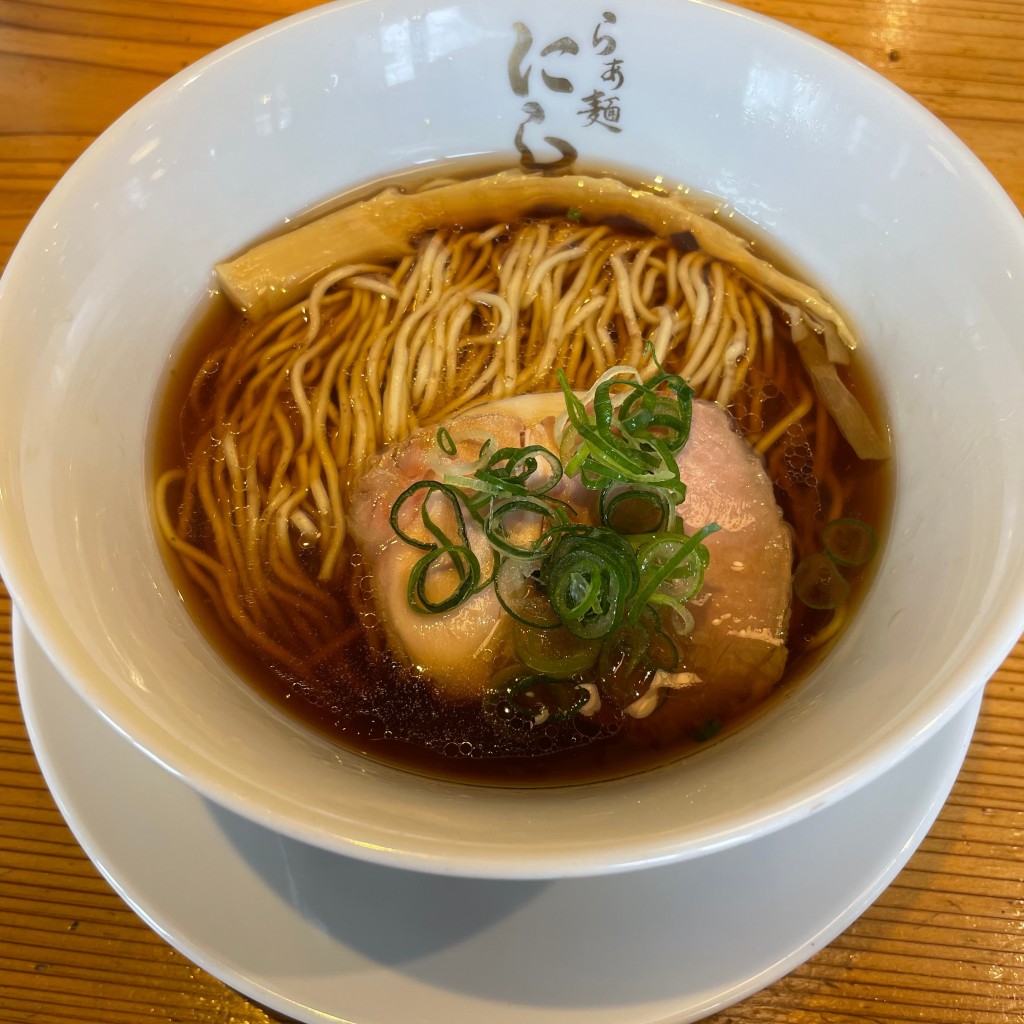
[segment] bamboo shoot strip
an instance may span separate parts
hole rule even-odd
[[[572,175],[547,177],[506,171],[491,176],[453,183],[417,192],[403,192],[391,187],[363,202],[354,203],[258,245],[238,257],[215,267],[222,286],[231,302],[255,320],[299,301],[315,280],[331,268],[348,263],[369,262],[401,258],[412,253],[415,241],[425,232],[453,223],[468,229],[499,223],[513,223],[540,209],[565,208],[592,222],[614,217],[628,218],[657,235],[666,236],[688,232],[710,256],[729,262],[776,298],[800,304],[802,314],[831,325],[848,349],[856,348],[856,338],[839,313],[816,290],[786,275],[752,252],[747,242],[676,196],[664,196],[631,187],[613,178]]]

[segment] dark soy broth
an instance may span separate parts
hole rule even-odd
[[[767,705],[740,709],[733,717],[698,694],[670,691],[665,708],[647,718],[634,719],[608,704],[590,718],[579,715],[560,725],[494,725],[475,704],[461,704],[439,697],[432,686],[405,670],[364,628],[376,616],[370,603],[358,598],[366,586],[359,556],[350,549],[343,555],[346,568],[335,583],[323,585],[336,609],[334,627],[343,644],[324,644],[324,651],[302,675],[259,652],[239,629],[218,614],[215,605],[169,550],[166,559],[187,607],[215,649],[245,679],[275,705],[348,748],[412,772],[478,784],[525,786],[565,785],[623,776],[669,763],[735,730]],[[778,503],[789,523],[804,523],[795,530],[794,560],[820,544],[821,527],[829,520],[835,486],[842,489],[842,515],[858,517],[884,536],[890,497],[891,461],[861,462],[836,431],[826,467],[818,466],[803,423],[796,423],[766,456]],[[208,428],[201,402],[189,401],[190,388],[203,367],[212,389],[220,367],[206,364],[212,351],[248,326],[220,297],[205,310],[171,366],[154,422],[152,453],[154,479],[167,470],[183,467]],[[776,317],[778,371],[769,382],[753,373],[730,407],[740,431],[761,429],[759,419],[784,415],[811,386],[781,317]],[[767,704],[788,692],[831,645],[811,646],[832,613],[812,611],[794,600],[789,631],[789,663]],[[861,352],[842,376],[876,424],[884,422]],[[846,612],[853,615],[872,569],[848,570],[854,593]],[[210,547],[209,525],[196,515],[188,541],[201,549]],[[757,413],[748,399],[759,390]],[[169,508],[180,499],[172,487]],[[274,638],[286,644],[286,630]]]

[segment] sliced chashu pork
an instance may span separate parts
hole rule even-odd
[[[678,508],[689,534],[712,521],[721,528],[705,540],[710,556],[702,591],[691,605],[695,627],[680,651],[684,671],[671,676],[663,673],[657,682],[665,687],[683,686],[672,695],[678,712],[697,722],[714,717],[727,717],[762,700],[781,677],[788,655],[786,643],[792,593],[792,543],[790,531],[775,500],[773,486],[759,454],[734,430],[730,415],[712,402],[695,401],[689,442],[676,458],[687,490],[686,501]]]
[[[445,455],[437,441],[437,427],[421,428],[381,452],[372,468],[358,481],[349,506],[349,528],[368,571],[379,618],[386,632],[391,651],[405,666],[423,675],[440,691],[455,699],[477,699],[491,678],[493,662],[510,637],[512,620],[502,609],[492,587],[487,587],[450,612],[429,615],[416,612],[407,601],[407,583],[411,569],[425,552],[397,538],[388,519],[396,499],[412,484],[423,479],[440,480],[446,473],[458,473],[475,460],[484,442],[490,440],[496,449],[538,444],[556,452],[553,430],[556,415],[565,410],[560,393],[503,400],[459,416],[448,428],[457,449],[454,456]],[[593,507],[594,496],[575,481],[563,480],[551,493],[581,509]],[[479,528],[467,514],[465,523],[470,545],[480,561],[484,577],[491,573],[490,547]],[[451,593],[457,581],[457,573],[446,558],[430,570],[429,585],[436,594]],[[420,497],[403,505],[400,526],[413,537],[431,541],[420,520]],[[430,509],[436,522],[452,537],[455,524],[444,500],[431,499]],[[536,520],[519,525],[522,531],[540,531]]]
[[[785,642],[791,593],[791,547],[789,531],[774,500],[772,486],[760,458],[734,430],[729,415],[710,402],[694,401],[691,439],[679,456],[680,474],[687,487],[687,499],[679,508],[689,533],[714,520],[722,528],[706,540],[711,556],[702,593],[692,607],[696,626],[683,651],[685,672],[659,676],[659,687],[672,691],[672,703],[695,720],[729,712],[762,697],[780,677],[786,658]],[[557,452],[553,425],[565,406],[561,393],[505,399],[460,416],[448,427],[458,446],[456,457],[445,456],[437,442],[437,427],[417,429],[408,438],[384,450],[356,486],[349,509],[350,530],[369,573],[377,609],[393,653],[406,666],[424,674],[440,692],[459,700],[477,698],[490,679],[493,661],[507,643],[512,624],[489,587],[450,612],[427,616],[409,608],[406,586],[410,570],[423,553],[395,536],[388,519],[393,503],[417,479],[439,479],[473,458],[488,437],[499,447],[539,444]],[[593,521],[594,495],[575,481],[564,481],[553,493],[574,505],[583,521]],[[467,516],[470,544],[488,572],[488,545]],[[417,537],[419,500],[405,505],[402,526]],[[439,592],[452,588],[454,572],[439,565],[431,577]]]

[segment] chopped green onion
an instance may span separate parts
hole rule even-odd
[[[575,637],[564,628],[538,630],[516,623],[513,633],[513,646],[516,657],[527,668],[555,678],[567,678],[591,668],[597,660],[601,649],[600,644]]]
[[[689,433],[692,410],[692,389],[677,375],[660,373],[645,385],[639,378],[604,376],[594,390],[592,414],[572,391],[563,372],[559,370],[557,376],[565,398],[569,423],[581,441],[565,467],[566,475],[579,476],[585,486],[600,489],[612,482],[650,484],[666,489],[677,504],[684,499],[685,493],[674,454],[685,445]],[[627,391],[621,402],[612,397],[612,388]],[[657,392],[662,387],[668,394]]]
[[[491,455],[486,466],[476,472],[476,477],[482,481],[503,488],[509,493],[524,495],[531,494],[544,494],[557,486],[563,475],[563,465],[555,455],[541,445],[532,445],[522,448],[507,447],[498,450]],[[527,482],[538,471],[542,462],[547,464],[550,474],[547,479],[529,487]]]
[[[581,218],[581,211],[577,208],[570,208],[567,212],[566,216],[569,221],[574,222],[579,222]]]
[[[450,433],[443,425],[437,432],[436,438],[437,442],[443,453],[449,456],[454,456],[457,450],[456,445]]]
[[[407,598],[411,607],[424,614],[436,614],[451,610],[460,605],[478,590],[481,572],[479,562],[470,548],[464,545],[449,545],[442,547],[435,547],[418,560],[410,572],[407,587]],[[458,575],[458,580],[449,594],[436,600],[427,595],[427,577],[429,569],[438,561],[445,557],[449,558]]]
[[[567,515],[561,505],[553,505],[549,502],[535,497],[512,498],[493,506],[484,522],[484,531],[492,547],[504,554],[518,558],[533,558],[537,555],[536,540],[529,540],[525,545],[515,543],[511,538],[506,523],[506,518],[513,513],[519,516],[526,514],[553,520],[555,525],[563,525],[568,523]]]
[[[619,706],[624,707],[633,702],[641,693],[637,684],[636,672],[646,668],[646,658],[651,642],[651,632],[644,626],[625,625],[616,630],[602,645],[598,666],[603,689],[612,695]]]
[[[516,622],[538,629],[553,629],[562,624],[546,594],[540,586],[538,576],[544,561],[539,558],[529,561],[513,558],[505,558],[494,575],[495,595],[502,606]]]
[[[650,631],[651,641],[648,658],[654,669],[669,672],[676,672],[679,667],[679,649],[675,641],[665,629],[660,615],[649,605],[642,619]]]
[[[635,437],[639,437],[651,443],[664,443],[673,454],[684,447],[688,439],[691,426],[693,389],[678,375],[660,372],[642,387],[636,387],[621,405],[618,414],[623,431]],[[657,395],[657,388],[662,385],[675,396],[674,401],[670,395]]]
[[[408,544],[426,550],[434,548],[437,544],[416,538],[407,533],[399,524],[401,508],[420,491],[425,491],[420,510],[420,518],[426,528],[442,546],[451,544],[449,537],[431,516],[428,506],[431,496],[436,494],[444,499],[450,507],[456,524],[457,537],[463,546],[469,546],[458,492],[448,485],[432,480],[421,480],[408,487],[396,500],[392,507],[390,515],[390,523],[395,533]]]
[[[565,679],[558,679],[518,667],[512,667],[497,675],[484,698],[484,711],[493,721],[503,724],[525,724],[531,727],[560,724],[572,718],[580,712],[589,699],[589,693],[583,686]]]
[[[831,521],[824,528],[822,541],[825,554],[841,566],[855,567],[862,566],[872,559],[878,548],[878,539],[874,530],[860,519],[849,517]]]
[[[648,691],[657,671],[674,672],[679,668],[679,652],[675,642],[665,631],[659,615],[648,607],[636,625],[625,624],[604,641],[598,663],[599,687],[618,707],[625,709]]]
[[[654,609],[665,609],[671,613],[670,620],[673,624],[673,632],[676,636],[681,637],[689,635],[695,627],[695,619],[688,606],[688,602],[691,598],[680,597],[661,589],[650,598],[649,605]]]
[[[599,500],[599,512],[601,523],[621,534],[643,534],[654,533],[671,529],[676,518],[675,505],[664,490],[648,485],[610,485],[602,489]]]
[[[620,535],[604,527],[578,527],[575,532],[566,533],[557,541],[545,560],[540,573],[540,580],[548,594],[552,607],[564,626],[573,634],[584,639],[596,639],[608,635],[622,623],[628,602],[636,590],[639,582],[636,559],[631,547]]]
[[[497,448],[493,440],[483,442],[476,462],[438,480],[420,480],[404,491],[391,508],[391,525],[399,538],[424,552],[408,576],[408,603],[422,614],[449,611],[492,584],[498,601],[514,621],[512,651],[517,662],[496,676],[487,704],[496,720],[531,725],[565,722],[586,704],[595,685],[622,709],[644,694],[658,671],[675,672],[680,664],[677,640],[692,631],[694,619],[687,605],[700,591],[710,556],[704,540],[719,527],[712,523],[688,537],[675,508],[686,496],[676,457],[690,435],[693,392],[681,377],[666,372],[655,362],[659,372],[646,383],[634,368],[617,367],[605,372],[582,401],[571,389],[563,373],[558,373],[568,419],[560,444],[561,458],[540,445]],[[566,476],[598,491],[599,526],[575,522],[576,509],[552,493]],[[473,544],[491,557],[489,578],[482,580],[480,557],[469,543],[467,523],[477,531]],[[436,441],[446,456],[457,454],[451,432],[441,426]],[[423,526],[414,528],[407,505]]]
[[[391,507],[390,520],[393,530],[405,542],[426,552],[413,566],[407,584],[407,600],[412,608],[426,614],[434,614],[450,610],[461,604],[480,588],[481,572],[479,561],[469,545],[458,493],[450,487],[437,481],[418,481],[403,492]],[[427,594],[428,572],[441,558],[449,558],[458,578],[451,592],[436,600]],[[429,534],[436,538],[433,542],[414,537],[404,530],[399,521],[404,505],[420,493],[424,492],[419,509],[421,521]],[[455,526],[456,537],[454,541],[435,520],[430,511],[430,499],[436,495],[449,507]]]
[[[482,447],[478,465],[473,475],[449,474],[443,479],[447,485],[462,489],[464,502],[475,516],[494,499],[513,496],[524,497],[537,497],[545,495],[561,481],[564,472],[561,460],[547,449],[539,445],[518,448],[506,447],[490,453],[490,441]],[[574,515],[574,510],[565,502],[555,498],[547,498],[551,502],[559,505]],[[536,481],[532,479],[541,469],[545,465],[548,472]]]
[[[845,603],[850,593],[850,585],[841,574],[835,562],[824,553],[813,553],[800,561],[794,575],[794,593],[807,607],[820,610],[834,609]]]
[[[707,551],[703,544],[704,539],[720,529],[717,523],[709,523],[691,536],[664,534],[645,544],[638,552],[638,561],[644,582],[637,595],[630,618],[634,623],[644,608],[665,583],[684,579],[690,582],[687,592],[691,599],[700,590],[708,557]]]

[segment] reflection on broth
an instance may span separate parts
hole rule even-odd
[[[670,761],[733,728],[806,669],[843,629],[885,516],[888,446],[849,327],[824,298],[682,198],[643,191],[611,178],[504,173],[415,188],[389,188],[266,242],[218,268],[226,296],[181,355],[163,401],[155,445],[157,522],[187,603],[204,631],[255,687],[346,746],[417,772],[478,782],[547,785],[620,776]]]

